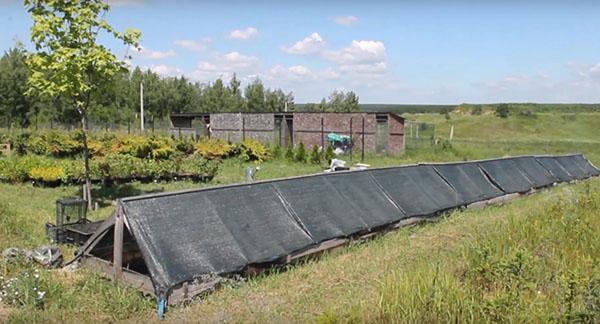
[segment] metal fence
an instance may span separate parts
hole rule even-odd
[[[436,144],[436,136],[435,125],[421,122],[406,121],[404,130],[405,136],[405,148],[410,150],[411,149],[421,149],[430,147]]]

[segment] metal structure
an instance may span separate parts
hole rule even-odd
[[[56,201],[56,224],[46,223],[46,230],[47,234],[55,243],[83,244],[95,231],[102,222],[92,222],[87,219],[87,201],[83,199],[70,197],[60,199]]]

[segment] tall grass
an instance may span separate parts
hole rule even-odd
[[[434,261],[423,260],[413,265],[410,272],[396,271],[385,278],[381,287],[381,300],[377,310],[382,321],[396,323],[449,322],[563,322],[568,321],[593,323],[600,320],[600,242],[597,237],[600,232],[600,191],[596,190],[572,196],[565,196],[529,215],[511,215],[496,226],[481,228],[475,235],[474,239],[460,247],[456,252]]]

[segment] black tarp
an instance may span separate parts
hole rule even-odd
[[[293,214],[295,214],[316,243],[333,238],[346,236],[401,219],[403,215],[383,194],[367,171],[342,174],[335,174],[302,178],[273,182],[278,191],[289,205]]]
[[[420,166],[413,166],[374,170],[370,171],[376,180],[408,217],[415,216],[425,216],[433,214],[439,211],[466,204],[458,195],[435,171],[434,167],[429,165],[422,165]]]
[[[437,164],[433,165],[435,169],[453,188],[460,195],[460,200],[467,204],[468,204],[478,201],[490,199],[503,195],[504,193],[490,182],[478,165],[474,163],[453,163],[449,164]]]
[[[512,159],[506,158],[505,159],[482,161],[478,162],[478,164],[482,169],[491,179],[499,187],[506,193],[524,193],[535,187],[534,185]]]
[[[576,179],[583,179],[589,177],[588,173],[583,167],[579,165],[581,163],[577,159],[575,155],[568,156],[559,156],[555,157],[559,164],[566,170]]]
[[[574,178],[554,157],[548,156],[540,156],[534,158],[541,164],[556,178],[561,182],[573,180]]]
[[[574,155],[574,162],[578,164],[586,173],[588,177],[600,175],[600,171],[593,166],[582,154],[576,154],[578,155]]]
[[[176,284],[207,273],[231,273],[240,271],[248,264],[273,261],[294,251],[305,248],[313,244],[312,240],[289,215],[270,184],[256,184],[247,186],[229,187],[171,195],[121,201],[131,231],[137,242],[146,262],[155,287],[159,291],[164,291]]]
[[[517,157],[511,159],[519,168],[524,175],[533,183],[533,187],[539,188],[551,185],[559,180],[551,174],[548,170],[533,157]]]
[[[207,274],[223,275],[240,272],[249,265],[276,262],[291,254],[305,251],[323,241],[365,232],[412,216],[428,216],[451,208],[513,192],[526,192],[532,187],[544,186],[550,181],[547,172],[558,179],[564,181],[576,178],[564,169],[569,168],[586,176],[599,173],[582,155],[560,157],[525,157],[447,164],[408,166],[317,175],[249,184],[218,187],[121,199],[118,203],[118,215],[123,215],[129,230],[140,250],[157,293],[166,292],[180,283],[193,280]],[[92,251],[100,234],[96,233],[84,247],[83,251]],[[105,232],[116,217],[111,217],[101,228]]]

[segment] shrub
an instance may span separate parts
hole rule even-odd
[[[294,160],[297,162],[306,162],[307,157],[307,153],[304,145],[301,141],[297,148],[294,156]]]
[[[501,118],[507,118],[509,115],[509,110],[508,105],[504,104],[501,104],[496,107],[495,112],[496,116],[500,117]]]
[[[475,105],[471,110],[471,114],[474,115],[481,115],[483,112],[483,110],[481,106],[477,105]]]
[[[267,147],[263,144],[255,140],[251,139],[246,139],[240,144],[239,149],[240,158],[246,161],[265,161],[268,157],[268,151]]]
[[[293,161],[295,156],[293,148],[290,144],[286,149],[285,156],[286,159],[290,161]]]
[[[282,149],[280,145],[275,145],[270,148],[270,156],[273,158],[280,158],[282,155]]]
[[[65,170],[61,167],[35,167],[30,170],[28,175],[30,179],[38,181],[49,182],[55,182],[61,180],[65,180],[66,175]]]
[[[181,172],[184,173],[199,176],[213,176],[217,173],[218,169],[218,163],[212,160],[209,160],[200,156],[196,155],[183,159],[180,164]]]
[[[229,144],[222,140],[218,139],[206,139],[198,142],[195,146],[195,153],[198,154],[207,159],[216,159],[225,158],[231,155],[236,145]]]
[[[321,153],[319,149],[316,145],[314,145],[311,151],[310,156],[310,162],[314,164],[320,164],[321,160]]]
[[[334,151],[333,146],[329,144],[325,150],[324,159],[327,163],[328,165],[331,164],[331,160],[335,158],[335,154]]]
[[[190,138],[181,138],[181,139],[175,141],[175,149],[179,152],[183,153],[184,154],[193,154],[195,149],[195,142]]]

